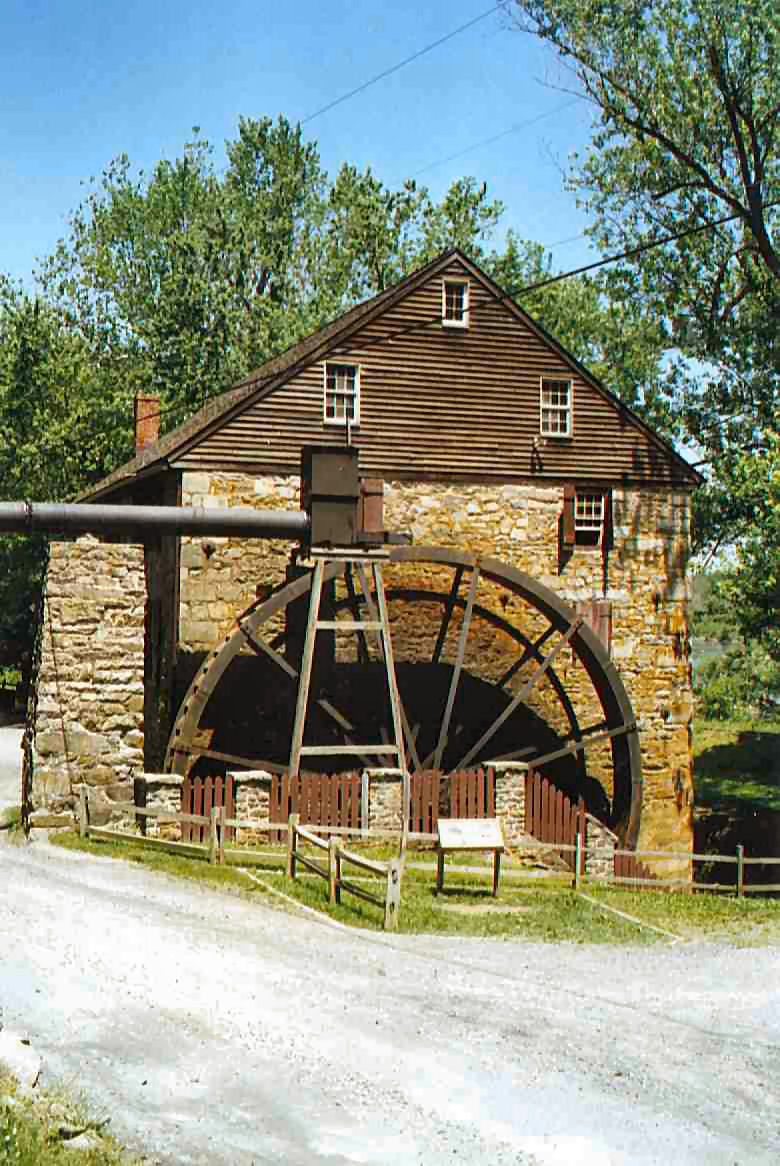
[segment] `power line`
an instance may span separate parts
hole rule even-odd
[[[429,170],[457,159],[477,149],[491,144],[531,126],[545,118],[561,112],[581,99],[574,98],[559,106],[538,115],[526,121],[514,125],[497,134],[480,140],[455,153],[427,164],[413,173],[411,177],[415,177]]]
[[[545,250],[549,251],[556,247],[562,246],[579,240],[586,237],[587,232],[580,232],[579,234],[548,244],[542,244]]]
[[[381,72],[345,94],[331,101],[324,106],[302,119],[299,124],[302,126],[362,92],[379,81],[391,75],[485,19],[499,10],[500,4],[495,4],[488,10],[412,54],[396,64]]]

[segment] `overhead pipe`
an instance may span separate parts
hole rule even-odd
[[[37,531],[53,533],[91,533],[103,535],[137,534],[141,542],[145,536],[163,534],[181,534],[264,538],[301,539],[307,537],[311,525],[309,516],[305,511],[258,509],[247,507],[218,508],[138,505],[64,504],[24,502],[0,502],[0,532],[28,533]]]

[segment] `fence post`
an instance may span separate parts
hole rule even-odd
[[[579,889],[581,884],[583,854],[582,853],[582,834],[578,829],[576,836],[575,863],[575,872],[574,885],[575,889]]]
[[[220,865],[224,864],[225,856],[225,842],[227,810],[224,800],[219,810],[219,840],[218,861]]]
[[[217,838],[218,830],[217,826],[219,814],[219,807],[212,807],[210,812],[209,831],[209,855],[208,860],[210,864],[215,864],[217,857]]]
[[[145,777],[136,777],[134,780],[134,805],[141,808],[147,808],[147,783]],[[134,829],[140,829],[141,836],[147,836],[147,819],[145,815],[141,815],[139,823],[139,817],[134,814]]]
[[[296,830],[300,817],[298,813],[293,813],[288,816],[288,834],[287,839],[288,843],[286,873],[287,877],[294,879],[296,867],[295,861],[296,839]]]
[[[88,836],[88,814],[86,785],[81,783],[79,794],[79,835],[82,840]]]
[[[738,897],[744,897],[744,846],[740,844],[736,846],[737,868],[737,884],[736,891]]]
[[[393,930],[397,928],[400,899],[401,870],[402,864],[399,859],[392,859],[388,865],[385,905],[384,924],[385,930]]]
[[[370,824],[370,794],[369,775],[364,769],[361,774],[360,814],[361,826],[361,830],[364,832],[368,831]]]
[[[334,836],[330,836],[328,844],[328,873],[329,895],[329,903],[337,902],[338,888],[337,860],[338,854],[338,839]]]

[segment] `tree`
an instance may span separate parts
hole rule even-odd
[[[178,423],[184,414],[357,301],[380,290],[444,246],[456,243],[473,253],[503,209],[467,178],[454,184],[439,206],[433,203],[427,190],[407,181],[397,192],[387,189],[370,173],[345,165],[332,183],[321,168],[316,145],[304,142],[300,130],[282,119],[240,120],[237,140],[225,143],[228,163],[223,175],[214,170],[212,147],[197,132],[178,160],[158,162],[150,174],[134,176],[125,154],[110,164],[98,185],[71,217],[69,234],[41,272],[44,290],[79,331],[108,379],[161,394],[166,424]]]
[[[774,428],[778,399],[780,291],[780,16],[773,0],[592,0],[518,0],[508,4],[523,26],[553,45],[579,92],[594,106],[594,132],[585,158],[575,158],[569,182],[595,220],[591,233],[606,253],[617,253],[690,228],[703,230],[625,261],[608,277],[611,296],[639,303],[646,315],[668,322],[677,350],[700,363],[689,365],[682,411],[690,433],[717,466],[724,452],[762,446],[764,431]]]
[[[780,606],[780,439],[775,435],[769,438],[766,451],[761,459],[746,454],[733,465],[728,484],[740,512],[740,535],[735,564],[721,585],[721,591],[732,608],[742,636],[759,641],[774,660],[780,662],[780,624],[777,619]]]
[[[3,500],[62,500],[100,478],[132,450],[131,403],[125,391],[113,392],[95,377],[84,341],[65,327],[50,306],[1,281],[0,286],[0,478]],[[34,627],[31,612],[44,565],[46,540],[42,537],[0,536],[0,645],[5,644],[17,659],[29,650]],[[14,661],[0,649],[3,664]]]
[[[113,380],[119,370],[127,386],[160,393],[164,406],[180,405],[191,411],[218,388],[226,387],[273,351],[285,348],[297,338],[300,305],[308,290],[312,224],[315,228],[324,181],[315,146],[303,144],[300,133],[280,117],[279,122],[240,120],[238,140],[227,145],[229,164],[222,179],[214,171],[211,146],[197,135],[175,162],[160,161],[149,176],[133,177],[128,157],[123,155],[110,164],[98,185],[71,217],[70,232],[42,272],[43,288],[84,338],[106,375]]]

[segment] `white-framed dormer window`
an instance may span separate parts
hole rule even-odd
[[[573,389],[571,380],[542,378],[540,393],[540,431],[542,435],[554,437],[570,437],[573,430],[572,418],[573,414]]]
[[[601,547],[604,537],[606,512],[605,495],[603,491],[578,490],[575,497],[574,525],[575,545],[589,547]]]
[[[465,328],[469,327],[469,281],[444,279],[442,287],[442,322],[445,327]]]
[[[359,424],[360,408],[360,369],[358,365],[338,362],[326,362],[324,369],[324,422],[343,425],[347,423]]]

